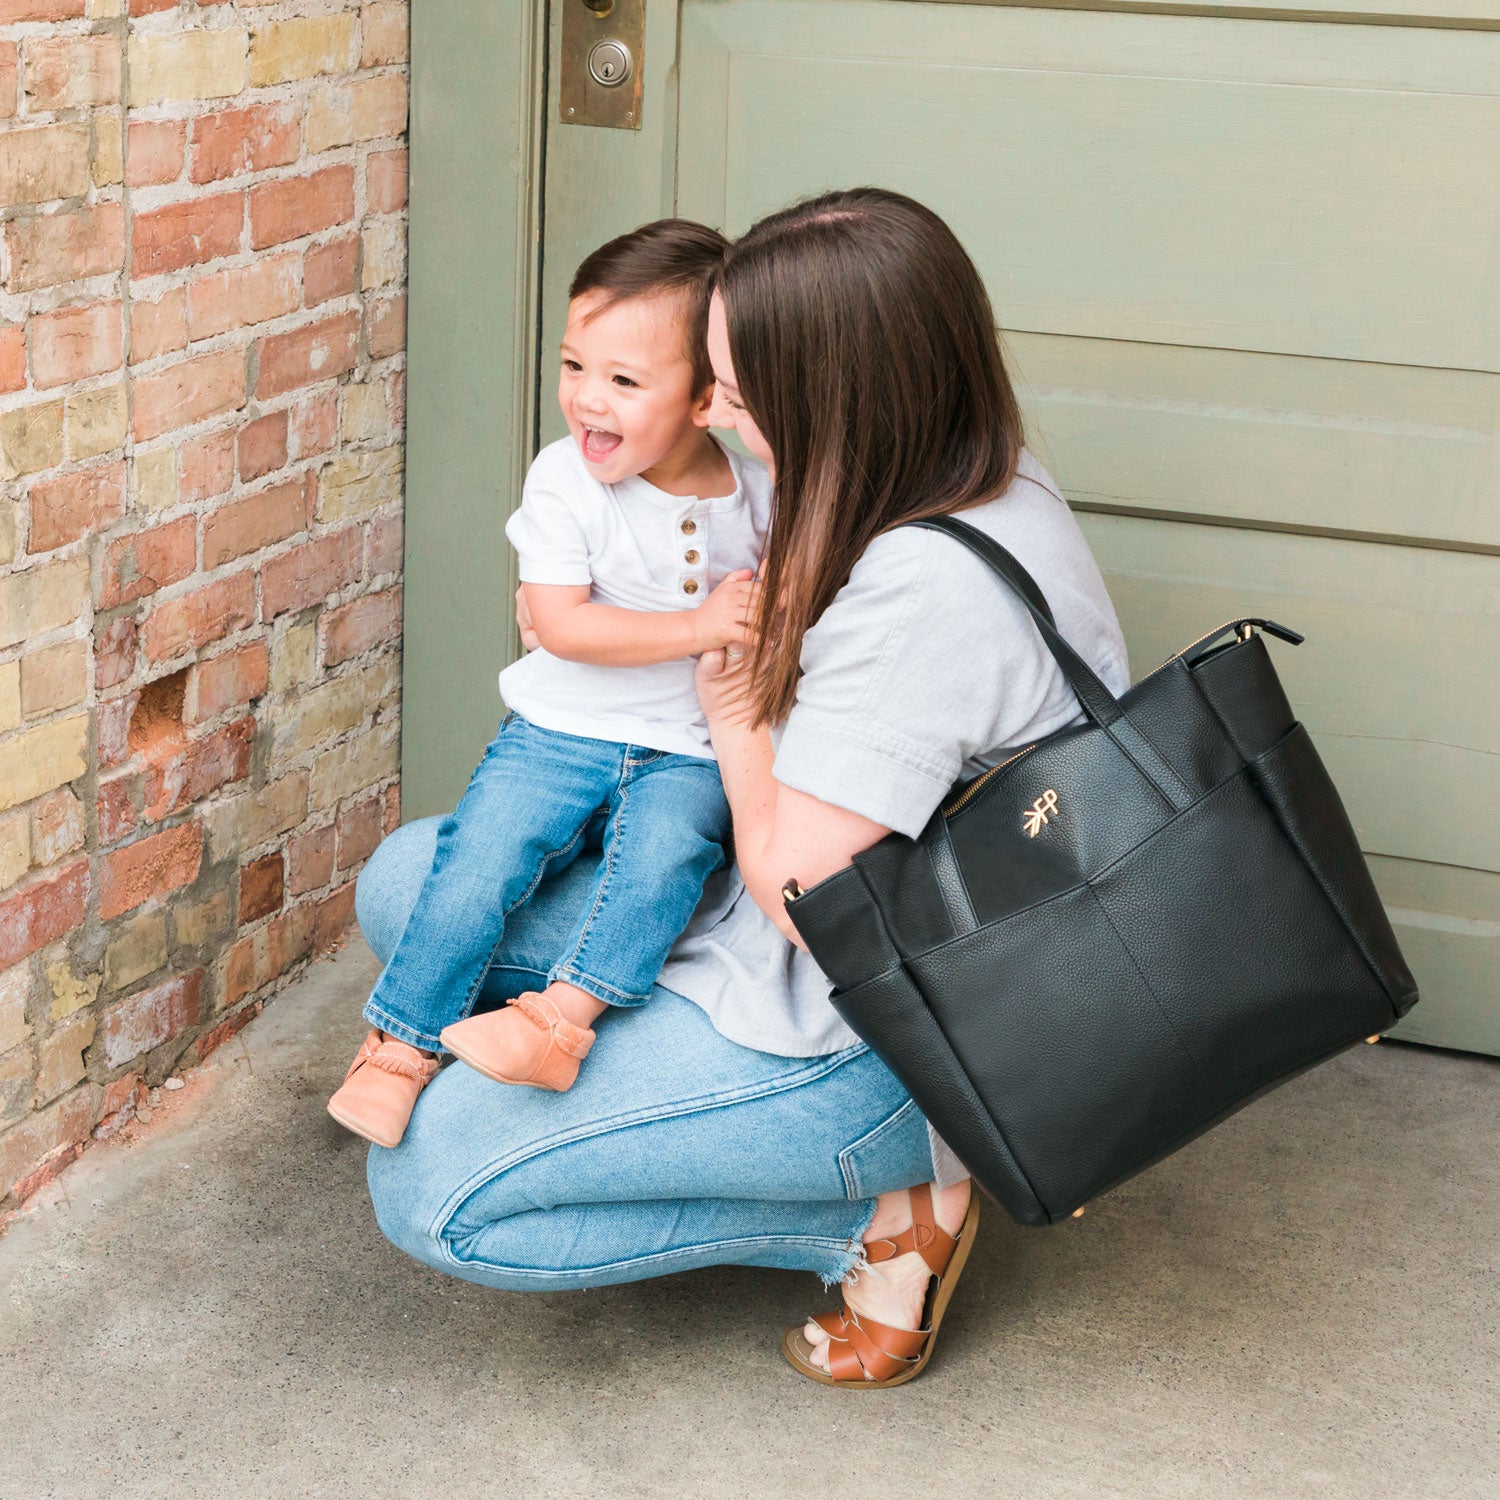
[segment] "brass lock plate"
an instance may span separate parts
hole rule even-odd
[[[645,0],[563,0],[562,45],[559,119],[562,124],[640,130],[643,90]]]

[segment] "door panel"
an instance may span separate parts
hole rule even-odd
[[[562,430],[549,396],[568,278],[581,255],[608,236],[672,210],[738,233],[762,213],[825,187],[871,181],[913,193],[950,220],[986,276],[1026,409],[1031,443],[1080,512],[1121,614],[1137,675],[1234,613],[1268,614],[1308,634],[1307,646],[1275,651],[1290,693],[1339,783],[1428,999],[1401,1031],[1413,1039],[1500,1052],[1500,1018],[1492,978],[1500,951],[1500,701],[1490,648],[1500,604],[1500,208],[1492,166],[1500,154],[1500,10],[1494,0],[1319,6],[1320,19],[1296,21],[1297,4],[1221,6],[1215,15],[867,0],[651,0],[642,132],[549,129],[543,307],[543,433]]]

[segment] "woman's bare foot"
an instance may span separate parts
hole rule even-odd
[[[845,1302],[852,1312],[894,1328],[919,1330],[932,1273],[919,1253],[912,1251],[877,1265],[852,1271],[842,1284]],[[913,1225],[909,1192],[900,1190],[878,1196],[875,1214],[863,1238],[868,1243],[895,1236]],[[946,1189],[933,1188],[934,1216],[939,1227],[956,1236],[965,1221],[973,1186],[967,1179]],[[810,1320],[802,1331],[813,1350],[810,1360],[822,1370],[828,1370],[828,1333]]]

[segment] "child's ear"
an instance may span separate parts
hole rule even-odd
[[[691,423],[705,429],[714,425],[711,418],[715,403],[717,388],[716,381],[710,381],[697,396],[691,411]]]

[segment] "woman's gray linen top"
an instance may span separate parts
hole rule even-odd
[[[960,543],[929,530],[904,527],[879,536],[858,560],[848,581],[804,638],[797,698],[778,738],[773,774],[784,784],[915,838],[960,775],[973,775],[1021,746],[1082,719],[1077,702],[1026,611],[1006,585]],[[702,1007],[719,1033],[749,1048],[785,1056],[818,1056],[859,1042],[828,1001],[830,983],[810,955],[792,945],[755,903],[732,867],[712,876],[689,926],[672,950],[659,982]],[[1041,585],[1061,633],[1117,695],[1130,684],[1124,641],[1102,578],[1077,522],[1046,471],[1027,453],[1011,486],[998,498],[962,512],[962,517],[1005,545]],[[962,1177],[946,1147],[933,1137],[940,1182]]]

